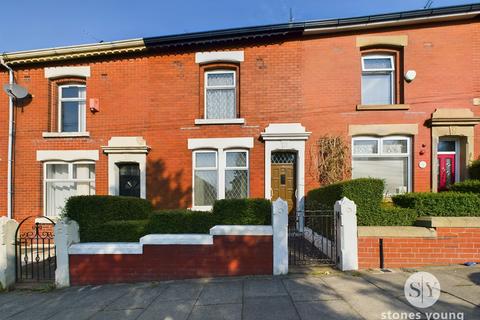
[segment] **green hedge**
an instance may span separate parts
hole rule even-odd
[[[64,210],[65,216],[78,222],[80,226],[91,224],[97,224],[112,221],[122,221],[147,219],[152,210],[151,203],[147,200],[134,197],[110,196],[96,196],[76,196],[70,197],[66,203]]]
[[[214,203],[213,214],[216,218],[219,224],[230,225],[271,225],[271,204],[269,200],[263,199],[226,199],[224,200],[219,200]]]
[[[462,182],[456,183],[454,185],[450,186],[450,191],[460,192],[465,193],[480,193],[480,180],[467,180]]]
[[[144,220],[114,221],[112,221],[93,226],[89,226],[81,232],[81,242],[138,242],[141,237],[147,234],[146,231],[151,220],[146,219]]]
[[[448,192],[442,192],[440,193],[409,193],[392,197],[394,204],[400,207],[414,209],[419,216],[480,216],[480,197],[475,194],[470,193]]]
[[[363,219],[359,225],[368,226],[409,226],[413,225],[418,215],[416,211],[417,210],[406,208],[390,207],[388,208],[381,208],[378,210],[374,211]]]
[[[157,233],[164,234],[199,233],[209,233],[209,229],[215,225],[217,220],[211,212],[194,211],[178,209],[178,210],[163,210],[156,211],[151,215],[148,226],[145,231],[145,234],[153,234]]]
[[[143,220],[148,218],[152,211],[151,203],[147,200],[134,197],[108,196],[95,195],[93,196],[76,196],[70,197],[66,203],[64,210],[65,216],[77,222],[80,228],[80,237],[82,242],[95,241],[115,241],[104,237],[103,234],[113,234],[114,227],[103,225],[117,221]],[[124,235],[129,239],[136,236],[135,230],[132,230],[132,235]],[[117,236],[122,238],[122,235]]]
[[[384,181],[380,179],[366,178],[361,178],[337,183],[309,191],[307,195],[307,201],[306,205],[308,209],[312,209],[313,207],[332,208],[336,201],[346,197],[356,203],[357,207],[357,221],[358,225],[369,225],[373,221],[377,221],[381,203],[383,199],[384,185]]]
[[[216,202],[212,212],[193,211],[184,209],[152,211],[152,206],[147,200],[129,197],[109,196],[73,196],[67,202],[65,208],[65,216],[78,222],[80,227],[80,237],[82,242],[136,242],[144,235],[154,233],[169,233],[173,234],[184,233],[208,233],[210,228],[218,224],[246,225],[251,224],[256,225],[271,224],[271,202],[264,199],[237,199],[221,200]]]
[[[469,175],[470,179],[474,179],[476,180],[480,179],[480,160],[475,160],[471,162],[468,168]]]
[[[271,224],[271,205],[270,201],[263,199],[227,199],[225,200],[219,200],[215,202],[212,212],[193,211],[184,209],[174,210],[163,210],[155,211],[150,218],[150,223],[147,228],[147,233],[209,233],[209,229],[216,225],[267,225]]]

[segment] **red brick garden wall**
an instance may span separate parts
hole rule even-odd
[[[429,238],[413,237],[400,237],[384,238],[383,242],[384,258],[384,268],[416,267],[435,265],[439,265],[460,264],[469,261],[480,262],[480,228],[436,228],[437,233],[437,237]],[[380,268],[380,262],[379,237],[359,237],[358,242],[358,247],[359,269]]]
[[[257,275],[271,275],[273,271],[273,243],[272,236],[213,236],[213,245],[143,245],[143,254],[103,254],[69,255],[71,285],[81,285],[166,280],[226,276]]]

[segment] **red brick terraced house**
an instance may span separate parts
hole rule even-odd
[[[341,137],[350,145],[351,177],[379,177],[386,180],[386,194],[414,191],[436,191],[467,177],[466,165],[480,154],[480,22],[480,5],[467,5],[372,16],[253,27],[8,53],[2,55],[0,82],[7,85],[11,74],[15,83],[28,89],[30,98],[10,101],[2,91],[0,98],[0,213],[21,220],[30,215],[55,217],[61,214],[66,198],[78,194],[123,195],[147,198],[158,208],[210,209],[215,199],[249,197],[286,198],[293,210],[302,211],[305,192],[318,186],[315,144],[319,137],[328,134]]]

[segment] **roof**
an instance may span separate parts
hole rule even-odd
[[[480,15],[480,3],[475,4],[463,5],[372,15],[338,19],[331,19],[279,24],[190,33],[107,42],[92,44],[13,52],[3,54],[4,61],[12,65],[72,59],[117,54],[146,51],[152,49],[189,47],[202,45],[225,44],[236,43],[240,41],[275,39],[321,33],[323,34],[347,31],[426,23],[471,19]]]

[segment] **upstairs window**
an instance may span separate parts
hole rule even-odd
[[[214,71],[209,71],[205,72],[205,119],[233,119],[237,117],[236,102],[236,72],[232,70],[216,70]]]
[[[74,85],[65,85],[59,86],[59,111],[58,124],[59,132],[85,132],[86,130],[85,122],[86,116],[86,89],[85,85],[80,85],[76,84]]]
[[[361,83],[362,87],[362,105],[386,105],[395,103],[395,60],[393,55],[367,55],[362,57],[362,79]]]

